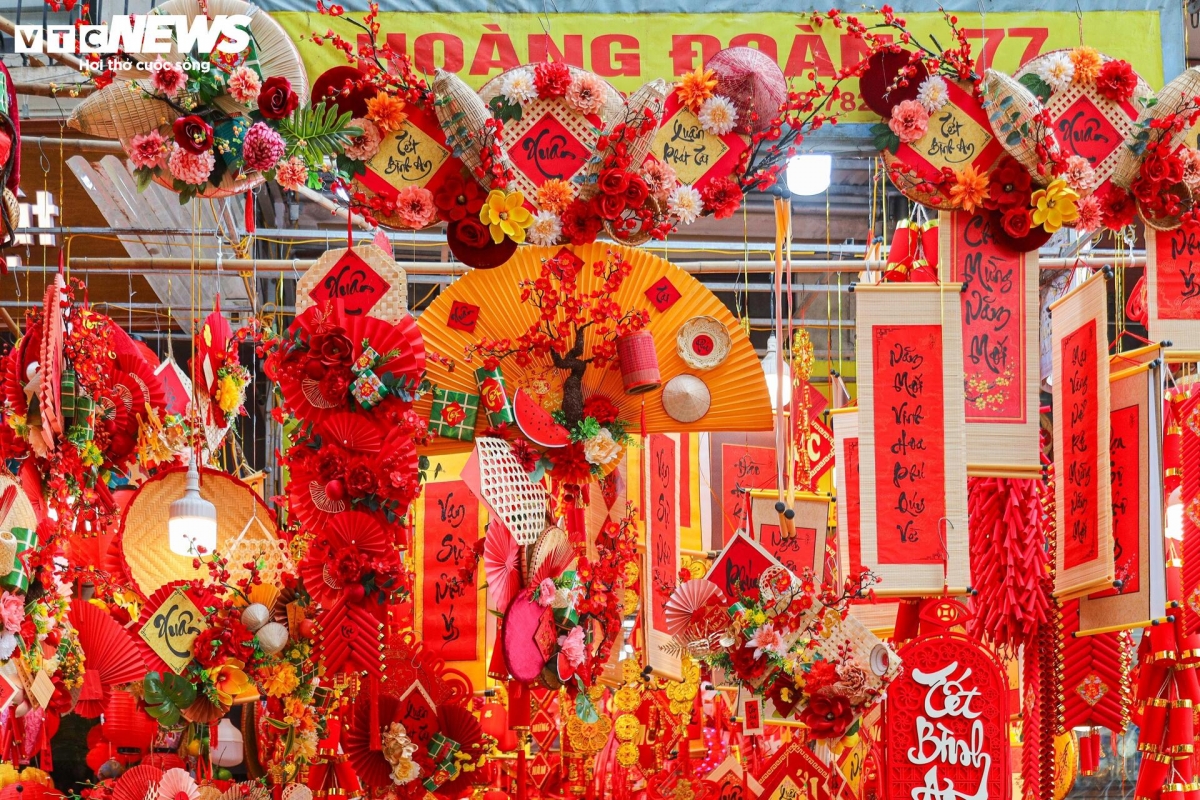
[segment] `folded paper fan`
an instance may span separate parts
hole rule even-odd
[[[334,558],[345,549],[353,548],[366,559],[383,558],[395,552],[392,546],[392,539],[380,520],[370,513],[354,510],[348,510],[343,513],[330,516],[326,525],[319,529],[318,534],[299,569],[306,588],[316,602],[329,609],[342,595],[345,588],[336,574]]]
[[[122,464],[133,451],[136,445],[140,419],[146,418],[148,405],[159,415],[166,410],[167,398],[161,379],[139,351],[130,353],[117,352],[116,365],[109,383],[115,396],[114,404],[98,409],[99,415],[114,423],[107,455],[115,463]]]
[[[577,277],[581,294],[602,289],[603,280],[595,275],[592,266],[612,254],[628,261],[632,271],[611,299],[623,309],[646,310],[663,385],[679,374],[694,372],[676,352],[677,334],[686,321],[697,316],[710,316],[722,324],[731,337],[729,357],[703,375],[713,397],[709,411],[693,424],[673,420],[660,403],[661,387],[643,395],[626,395],[619,366],[614,364],[605,369],[589,368],[583,376],[583,397],[601,394],[617,404],[621,417],[636,430],[644,409],[646,433],[770,430],[773,419],[761,365],[748,338],[725,305],[711,291],[682,269],[648,252],[609,242],[567,248],[586,262]],[[464,360],[465,348],[484,339],[515,339],[537,322],[539,310],[520,301],[520,281],[538,279],[542,262],[563,248],[524,247],[497,269],[468,272],[444,290],[418,319],[426,349],[448,361],[430,360],[427,377],[441,389],[478,394],[473,366]],[[505,383],[510,392],[536,382],[557,381],[559,388],[568,373],[555,369],[549,359],[534,357],[524,366],[509,358],[502,362]],[[440,437],[421,450],[426,453],[463,452],[471,443]],[[468,305],[478,310],[471,332],[450,326],[453,312]],[[657,294],[666,284],[678,299],[661,310],[651,303],[647,293]],[[424,417],[429,417],[431,398],[418,402],[415,410]],[[585,343],[589,348],[597,343],[592,328],[585,333]],[[478,415],[477,434],[489,425],[486,415]],[[546,393],[556,395],[553,385]]]
[[[494,519],[487,526],[483,554],[484,569],[487,585],[489,604],[493,609],[500,610],[506,609],[521,588],[521,576],[519,567],[520,547],[500,520]]]
[[[462,471],[462,477],[469,489],[487,505],[490,511],[500,519],[520,545],[529,545],[534,543],[545,528],[547,493],[541,485],[533,483],[515,456],[506,440],[489,437],[482,437],[477,440],[475,450],[468,459]]]
[[[483,741],[483,730],[478,718],[466,706],[444,704],[438,706],[438,719],[439,733],[446,738],[459,744],[459,752],[478,759]],[[461,770],[457,776],[438,787],[436,794],[441,797],[457,798],[468,792],[473,781],[472,774]]]
[[[82,716],[95,717],[102,713],[108,696],[116,686],[141,680],[148,671],[140,652],[131,634],[102,609],[89,602],[74,602],[71,607],[69,617],[72,626],[76,630],[86,661],[85,682],[84,687],[87,691],[81,694],[74,710]]]
[[[667,632],[673,636],[683,631],[697,620],[697,615],[712,603],[723,604],[727,601],[722,592],[714,583],[704,580],[689,580],[678,585],[665,603],[665,616]]]
[[[157,787],[164,773],[160,768],[142,764],[125,771],[115,782],[112,791],[112,800],[153,800],[157,795]]]
[[[383,437],[378,425],[371,420],[348,412],[337,412],[329,416],[315,427],[323,442],[332,442],[354,453],[378,453],[383,443]]]
[[[65,284],[62,274],[56,274],[51,284],[47,287],[43,303],[43,325],[39,356],[42,380],[38,393],[43,438],[52,450],[55,445],[55,436],[61,434],[64,429],[60,397],[63,350],[63,319],[61,305]]]
[[[561,528],[551,526],[547,528],[539,537],[530,556],[530,587],[537,586],[546,578],[557,579],[571,566],[577,555],[575,548],[570,541],[568,534]]]
[[[344,728],[341,740],[342,749],[363,785],[373,790],[382,790],[391,786],[391,766],[377,745],[372,747],[372,738],[378,740],[379,728],[386,729],[394,721],[405,725],[402,703],[399,699],[384,695],[373,698],[364,693],[354,705],[352,713],[352,723]],[[413,731],[406,723],[410,737]]]

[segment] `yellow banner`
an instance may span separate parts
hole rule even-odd
[[[863,43],[826,24],[814,29],[807,15],[787,13],[622,15],[566,13],[548,15],[489,13],[435,14],[385,11],[378,19],[392,48],[408,53],[418,71],[431,76],[436,69],[452,70],[476,89],[506,69],[551,57],[591,70],[627,93],[656,78],[673,80],[725,46],[752,46],[772,55],[797,89],[807,88],[812,72],[829,84],[836,70],[861,58]],[[1044,12],[999,13],[958,15],[979,63],[1010,73],[1038,53],[1078,46],[1081,41],[1112,57],[1128,60],[1153,89],[1163,86],[1163,50],[1158,11]],[[333,29],[353,42],[360,31],[342,19],[324,17],[314,12],[277,12],[273,14],[299,46],[311,80],[330,67],[346,63],[341,53],[329,45],[315,46],[310,37]],[[906,14],[909,31],[927,44],[931,35],[943,46],[953,46],[953,38],[940,12]],[[877,121],[868,111],[855,110],[847,121]],[[837,101],[838,111],[849,111],[856,102],[851,94]],[[856,93],[856,81],[846,81],[841,88]]]

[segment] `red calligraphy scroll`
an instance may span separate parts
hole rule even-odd
[[[1024,423],[1027,417],[1026,396],[1027,343],[1026,338],[1026,254],[1013,252],[998,245],[992,236],[987,216],[953,212],[949,217],[951,280],[963,282],[962,305],[965,418],[968,423]]]
[[[649,437],[650,476],[649,481],[651,493],[649,499],[651,550],[651,566],[652,628],[661,631],[667,630],[665,606],[675,587],[677,576],[678,553],[676,545],[678,528],[676,499],[686,488],[679,485],[676,476],[676,443],[669,435],[655,434]]]
[[[1164,232],[1155,234],[1155,273],[1157,318],[1167,320],[1183,320],[1194,321],[1200,318],[1200,235],[1181,228],[1169,233]]]
[[[478,596],[473,581],[459,573],[474,564],[472,553],[479,527],[477,500],[463,481],[430,482],[426,487],[423,537],[422,638],[429,651],[447,661],[472,661],[479,657],[477,611]]]
[[[813,555],[817,530],[813,528],[795,526],[794,536],[786,536],[778,524],[763,524],[760,529],[760,542],[780,563],[794,574],[799,575],[805,570],[814,570]]]
[[[679,505],[679,523],[681,528],[690,528],[692,524],[692,494],[690,489],[691,483],[691,448],[693,447],[692,434],[680,434],[679,477],[680,492]]]
[[[844,468],[846,472],[845,495],[848,544],[848,556],[850,567],[849,577],[859,576],[863,570],[860,513],[860,501],[859,440],[856,436],[846,440],[844,444]]]
[[[744,492],[753,489],[778,489],[775,452],[773,448],[725,442],[721,444],[721,523],[722,537],[717,546],[729,541],[738,530],[747,528]]]
[[[1137,594],[1140,589],[1140,547],[1142,508],[1141,499],[1141,429],[1139,404],[1111,411],[1110,447],[1112,523],[1115,579],[1123,584],[1119,587],[1088,595],[1092,599],[1122,594]]]
[[[1057,478],[1064,486],[1065,505],[1058,509],[1060,536],[1065,568],[1070,569],[1096,559],[1098,551],[1099,482],[1096,467],[1099,404],[1098,399],[1097,332],[1095,319],[1091,319],[1065,336],[1061,342],[1061,357],[1063,366],[1062,403],[1063,419],[1055,422],[1063,426],[1062,442],[1065,448],[1062,461],[1065,468]]]
[[[939,325],[872,326],[873,375],[874,379],[875,483],[879,564],[939,563],[946,558],[938,523],[945,515],[945,422],[943,417],[942,330]]]

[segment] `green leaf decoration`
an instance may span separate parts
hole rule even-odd
[[[1050,96],[1052,91],[1048,83],[1035,73],[1030,72],[1022,76],[1017,81],[1026,88],[1036,97],[1044,103]]]
[[[1022,137],[1020,132],[1014,130],[1006,137],[1005,141],[1008,146],[1016,146],[1022,141]]]
[[[585,724],[590,724],[598,722],[599,715],[594,705],[588,696],[586,691],[583,687],[582,680],[579,680],[580,686],[580,690],[576,700],[576,714],[581,721]]]
[[[523,110],[520,104],[508,101],[503,95],[496,95],[489,104],[493,117],[503,122],[516,121],[522,118]]]
[[[286,156],[298,156],[310,165],[319,164],[326,155],[335,155],[342,152],[354,137],[362,134],[361,128],[348,126],[352,116],[351,112],[339,113],[339,107],[322,102],[316,105],[298,108],[291,118],[278,121],[278,131],[286,141]]]
[[[156,671],[147,674],[143,681],[143,693],[146,704],[146,713],[168,728],[179,723],[181,716],[181,711],[194,703],[196,699],[196,687],[186,679],[172,673],[161,674]]]

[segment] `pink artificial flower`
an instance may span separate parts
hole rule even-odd
[[[1091,164],[1085,157],[1077,155],[1069,158],[1066,163],[1066,168],[1062,176],[1066,181],[1069,187],[1073,189],[1082,197],[1092,192],[1098,186],[1097,175]]]
[[[344,149],[347,157],[357,161],[369,161],[378,153],[382,136],[379,128],[373,121],[363,118],[355,118],[350,121],[349,126],[358,128],[362,131],[361,135],[352,138],[350,144]]]
[[[396,214],[406,227],[416,230],[426,227],[433,221],[436,215],[436,207],[433,195],[429,190],[418,186],[410,186],[398,193],[396,200]]]
[[[160,57],[151,67],[152,71],[152,84],[158,92],[167,97],[174,97],[185,87],[188,77],[178,62],[164,60]]]
[[[245,170],[253,172],[264,172],[275,167],[284,154],[286,145],[282,136],[264,122],[257,122],[246,132],[243,142],[242,151],[243,163]]]
[[[1098,230],[1103,224],[1103,216],[1100,198],[1093,194],[1083,198],[1077,202],[1076,207],[1078,214],[1075,224],[1075,228],[1082,233]]]
[[[643,165],[642,176],[650,195],[656,199],[665,203],[678,184],[678,179],[673,167],[665,162],[652,157]]]
[[[902,143],[909,143],[919,140],[927,133],[929,116],[928,111],[917,100],[907,100],[901,102],[894,107],[888,125]]]
[[[6,632],[14,634],[19,632],[25,618],[25,608],[24,599],[19,595],[11,593],[4,593],[0,598],[0,619]]]
[[[754,658],[760,658],[766,651],[779,652],[783,649],[783,639],[780,633],[774,629],[772,623],[765,623],[759,627],[748,641],[745,646],[754,649]]]
[[[602,107],[606,96],[604,82],[596,75],[589,73],[584,73],[573,78],[565,95],[566,102],[579,112],[586,115],[597,114]]]
[[[1182,181],[1192,190],[1200,189],[1200,150],[1188,147],[1183,149],[1179,154],[1181,158],[1183,166],[1183,174]]]
[[[229,78],[226,85],[230,96],[236,101],[244,105],[248,105],[255,102],[261,90],[261,80],[256,72],[244,65],[237,68]]]
[[[198,154],[190,153],[173,143],[168,161],[168,169],[173,177],[187,184],[199,186],[205,184],[215,165],[215,157],[212,151],[208,150]]]
[[[298,156],[294,156],[277,166],[276,180],[282,189],[289,190],[295,190],[307,183],[308,177],[308,167]]]
[[[158,131],[155,130],[133,137],[129,149],[130,159],[136,168],[156,169],[163,166],[167,152],[167,141]]]
[[[584,631],[582,626],[576,625],[565,636],[559,637],[558,641],[563,655],[571,666],[576,668],[582,665],[586,659],[587,653],[584,638]]]
[[[551,606],[555,598],[556,592],[556,587],[552,578],[546,578],[539,584],[538,591],[538,597],[537,601],[540,606],[544,608]]]

